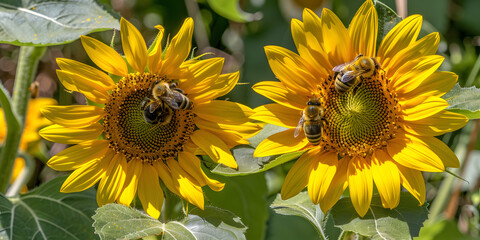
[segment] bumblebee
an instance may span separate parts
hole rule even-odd
[[[318,145],[322,138],[323,126],[325,119],[323,119],[325,113],[325,109],[322,107],[318,98],[313,98],[308,101],[307,105],[308,106],[304,108],[302,117],[300,119],[294,133],[294,137],[298,137],[301,129],[303,129],[308,140],[312,145]]]
[[[171,120],[173,116],[173,111],[165,102],[152,99],[148,97],[145,97],[141,104],[141,109],[143,112],[143,116],[146,122],[152,124],[156,124],[160,123],[160,125],[164,125],[168,124]]]
[[[376,70],[380,68],[380,65],[376,59],[372,57],[366,57],[362,55],[364,54],[359,54],[353,61],[333,67],[335,83],[335,88],[338,93],[343,93],[347,91],[361,82],[363,78],[367,78],[372,76],[375,74]]]

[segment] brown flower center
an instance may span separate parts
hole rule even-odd
[[[171,157],[176,157],[178,152],[182,150],[185,143],[193,132],[195,128],[194,120],[195,116],[191,110],[173,109],[171,119],[168,123],[164,122],[160,122],[153,124],[146,122],[141,107],[145,97],[151,97],[151,93],[150,88],[153,83],[159,81],[171,81],[155,74],[145,73],[135,73],[121,79],[112,92],[109,100],[105,105],[105,113],[103,126],[106,139],[110,142],[109,147],[117,152],[125,155],[127,160],[138,159],[149,162],[160,160],[165,160]]]

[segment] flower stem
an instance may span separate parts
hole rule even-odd
[[[11,175],[14,162],[17,155],[17,151],[19,146],[21,137],[23,130],[30,93],[28,89],[34,78],[38,64],[38,62],[43,55],[46,49],[45,47],[30,47],[25,46],[21,47],[18,61],[14,89],[11,104],[12,109],[8,112],[5,106],[7,104],[10,108],[10,102],[1,101],[5,112],[5,117],[7,121],[7,127],[8,129],[2,153],[0,159],[0,192],[5,193],[10,180]]]

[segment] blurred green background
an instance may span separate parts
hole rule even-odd
[[[142,33],[148,45],[153,41],[157,33],[153,26],[160,24],[165,27],[167,35],[174,36],[187,16],[193,17],[195,21],[194,47],[196,45],[195,56],[208,51],[225,58],[224,72],[241,71],[241,83],[225,98],[248,105],[253,108],[270,101],[252,91],[251,86],[258,82],[276,79],[269,67],[263,48],[267,45],[281,46],[296,52],[290,32],[290,18],[301,19],[302,7],[308,7],[320,14],[323,7],[331,8],[347,26],[363,0],[239,0],[239,6],[252,21],[241,23],[230,20],[216,12],[207,0],[168,1],[164,0],[100,0],[100,3],[112,9],[135,25]],[[479,204],[480,200],[479,188],[480,184],[480,143],[477,139],[479,121],[472,121],[462,130],[439,137],[444,141],[456,152],[462,162],[462,166],[457,174],[468,181],[460,181],[444,174],[424,173],[427,184],[427,200],[432,206],[432,216],[421,233],[421,239],[453,239],[480,238]],[[441,69],[458,73],[460,85],[466,87],[475,85],[479,88],[480,50],[480,0],[418,0],[408,2],[408,15],[419,14],[425,16],[421,36],[433,32],[440,32],[442,41],[438,53],[446,57]],[[218,179],[228,182],[225,191],[213,194],[207,191],[207,201],[211,202],[235,212],[249,225],[248,239],[314,239],[318,236],[313,227],[306,220],[299,217],[278,215],[267,208],[280,189],[284,177],[291,165],[287,164],[260,174],[232,179]],[[40,97],[55,97],[61,105],[86,102],[84,98],[78,93],[71,94],[66,92],[59,83],[55,74],[55,58],[64,57],[91,64],[79,40],[66,45],[49,47],[39,66],[38,74],[35,81],[39,83]],[[12,90],[19,47],[0,43],[0,78],[7,89]],[[44,167],[37,170],[38,179],[29,183],[30,189],[44,181],[49,170]],[[108,44],[112,40],[113,31],[91,34],[96,38]],[[51,156],[65,147],[54,143],[49,149]],[[122,52],[119,33],[114,38],[116,51]],[[235,199],[247,196],[249,191],[247,199],[232,203],[226,203],[220,199]],[[385,0],[381,2],[396,10],[395,0]],[[246,209],[242,209],[242,202],[255,202]]]

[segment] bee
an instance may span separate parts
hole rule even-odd
[[[323,126],[325,119],[323,119],[326,110],[322,107],[318,98],[313,98],[308,101],[307,106],[303,109],[303,114],[296,128],[294,133],[294,137],[298,137],[298,136],[302,127],[308,140],[312,145],[318,145],[321,141],[323,130]]]
[[[366,57],[362,55],[364,54],[359,54],[353,61],[333,67],[335,83],[335,88],[338,93],[343,93],[360,83],[363,78],[367,78],[372,76],[375,74],[376,70],[380,68],[380,65],[376,59],[372,57]]]
[[[141,108],[145,121],[151,124],[156,124],[161,123],[161,125],[168,124],[171,120],[173,116],[174,110],[189,110],[192,106],[192,102],[186,97],[181,89],[177,88],[177,84],[175,82],[171,83],[164,81],[157,81],[152,83],[151,87],[149,88],[150,96],[145,97],[141,104]]]

